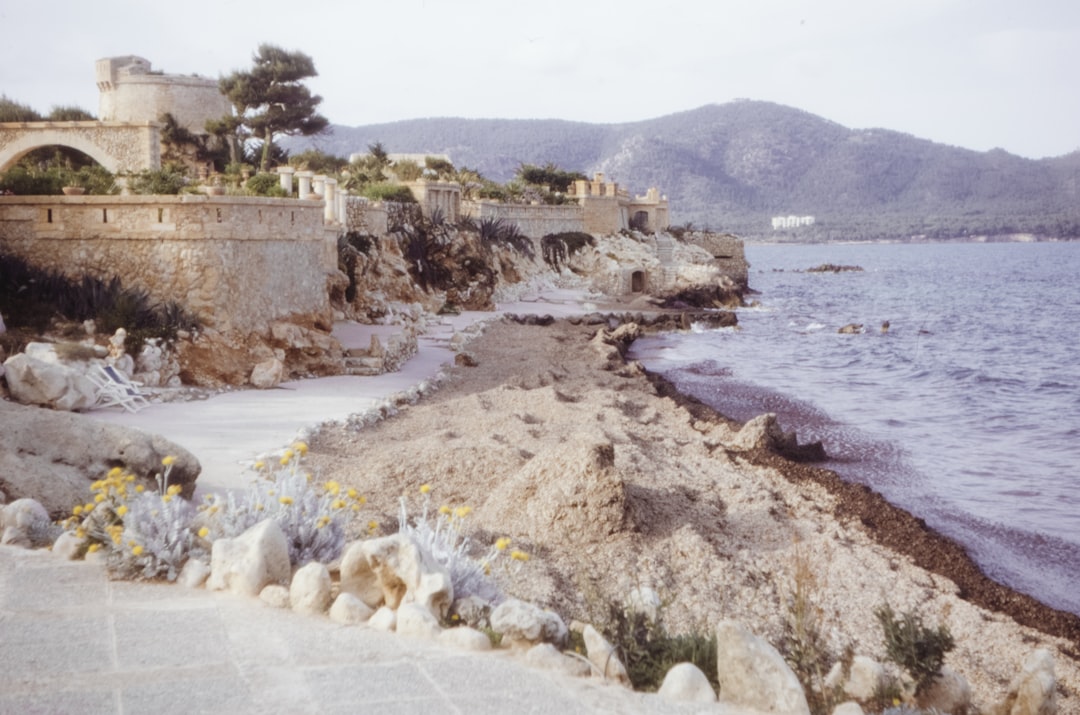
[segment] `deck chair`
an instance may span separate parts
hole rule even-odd
[[[101,408],[119,406],[130,412],[137,412],[150,404],[138,390],[138,383],[134,383],[127,379],[125,375],[111,365],[95,365],[86,376],[97,388],[97,397],[94,407]]]

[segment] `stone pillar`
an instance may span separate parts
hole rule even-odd
[[[337,199],[336,194],[337,180],[329,178],[324,178],[324,219],[326,223],[335,223],[337,216]]]
[[[280,185],[287,195],[291,197],[293,189],[293,176],[295,171],[292,167],[286,166],[276,168],[280,178]]]
[[[325,191],[326,175],[315,175],[312,180],[313,186],[313,192],[321,197],[325,198]]]
[[[338,193],[338,219],[342,226],[347,228],[348,224],[348,211],[349,189],[341,189]]]
[[[313,172],[307,171],[301,171],[296,173],[296,177],[298,181],[298,198],[302,200],[308,199],[312,191],[312,182]]]

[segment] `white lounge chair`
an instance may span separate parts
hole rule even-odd
[[[113,366],[109,365],[96,365],[85,375],[97,388],[97,400],[94,407],[101,408],[119,406],[130,412],[137,412],[150,404],[138,389],[139,383],[132,382],[122,373]]]

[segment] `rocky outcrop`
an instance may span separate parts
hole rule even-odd
[[[56,362],[50,362],[32,357],[25,353],[19,353],[7,359],[4,364],[5,375],[12,398],[23,404],[40,406],[62,411],[79,411],[91,408],[96,400],[96,388],[85,376],[85,370],[81,371]]]
[[[503,636],[503,642],[510,646],[527,648],[542,643],[550,643],[560,646],[566,642],[569,632],[565,624],[558,615],[550,611],[546,611],[532,604],[516,599],[508,599],[497,606],[491,614],[491,628]]]
[[[1010,683],[1008,693],[1003,701],[991,710],[992,715],[1052,715],[1057,712],[1057,683],[1055,675],[1053,655],[1045,649],[1036,649],[1024,660],[1021,670]]]
[[[90,483],[102,478],[114,467],[120,467],[133,475],[148,488],[156,489],[156,475],[163,471],[162,461],[167,455],[175,458],[169,476],[170,484],[180,485],[185,498],[191,498],[201,468],[197,459],[184,448],[162,437],[128,427],[101,422],[82,415],[31,407],[0,401],[0,490],[10,499],[32,497],[39,500],[54,517],[68,513],[74,505],[87,501]]]
[[[780,426],[775,414],[767,413],[758,416],[746,423],[726,445],[732,450],[741,451],[763,450],[775,453],[796,462],[824,461],[828,457],[820,441],[799,445],[795,432],[784,432]]]
[[[395,611],[403,603],[416,603],[429,610],[435,618],[444,617],[453,601],[453,588],[449,573],[428,554],[419,544],[406,534],[399,533],[391,536],[355,542],[348,546],[343,554],[340,570],[342,592],[353,594],[373,609],[384,605]]]

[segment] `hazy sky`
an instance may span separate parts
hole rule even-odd
[[[75,104],[97,113],[94,61],[102,57],[133,54],[149,59],[157,71],[215,77],[249,67],[254,48],[265,41],[312,55],[320,76],[308,83],[323,98],[322,111],[335,124],[356,125],[435,116],[561,119],[613,123],[645,119],[739,98],[767,100],[803,109],[852,128],[882,127],[980,151],[998,147],[1026,157],[1058,156],[1080,148],[1080,1],[1068,0],[597,0],[526,2],[511,0],[293,0],[148,2],[144,0],[0,0],[0,92],[44,113],[57,104]]]

